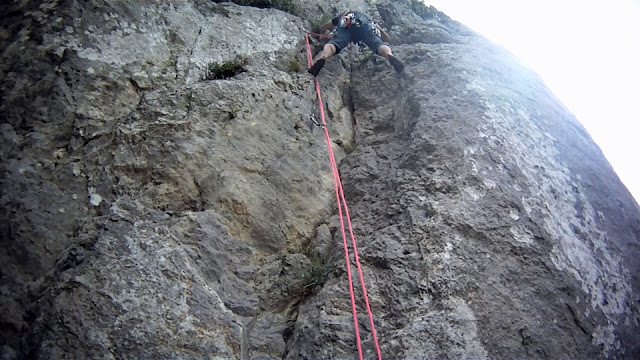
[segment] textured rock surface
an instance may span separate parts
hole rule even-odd
[[[535,76],[507,53],[432,9],[419,18],[406,1],[298,1],[296,14],[213,2],[131,2],[89,1],[12,2],[2,5],[2,101],[1,284],[2,358],[354,358],[356,349],[335,198],[322,132],[309,119],[319,113],[312,82],[305,69],[304,32],[320,19],[348,7],[360,8],[391,31],[394,52],[407,63],[406,73],[398,77],[384,60],[353,49],[328,62],[320,77],[332,136],[355,229],[384,358],[550,358],[639,357],[640,210],[586,132]],[[242,73],[225,80],[206,80],[209,65],[247,59]],[[368,321],[360,303],[360,326],[367,358],[375,356]]]

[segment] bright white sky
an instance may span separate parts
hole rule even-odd
[[[539,74],[548,86],[579,120],[602,150],[620,178],[639,203],[640,201],[640,88],[640,0],[460,0],[425,0],[426,5],[432,5],[452,18],[468,26],[512,52],[526,65]]]

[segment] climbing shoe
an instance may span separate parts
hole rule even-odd
[[[403,71],[404,67],[404,65],[402,61],[392,55],[389,56],[389,61],[394,68],[397,73],[401,73]]]
[[[324,65],[326,61],[326,59],[322,58],[320,58],[313,64],[311,68],[307,71],[315,77],[317,77],[318,74]]]

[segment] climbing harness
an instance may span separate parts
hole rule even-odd
[[[350,257],[345,229],[344,217],[346,217],[356,265],[358,270],[361,287],[370,323],[373,338],[378,360],[382,359],[374,323],[365,284],[361,265],[359,259],[355,237],[353,232],[352,225],[347,204],[345,198],[336,162],[332,148],[331,141],[326,123],[326,118],[318,78],[315,76],[315,86],[320,109],[321,122],[319,126],[323,128],[327,145],[332,171],[337,202],[343,242],[351,302],[356,339],[356,343],[360,360],[363,359],[355,299],[350,262]],[[308,36],[327,37],[326,35],[305,33],[308,67],[311,68],[312,64],[312,55]],[[317,123],[314,116],[312,116],[312,122]]]

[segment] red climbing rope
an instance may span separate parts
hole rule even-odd
[[[345,255],[352,309],[359,359],[363,360],[357,317],[357,313],[351,273],[350,259],[346,237],[342,208],[343,207],[348,226],[350,238],[352,243],[355,261],[358,270],[361,287],[370,322],[374,342],[376,349],[378,360],[381,360],[381,354],[374,323],[372,312],[370,306],[361,265],[359,259],[355,237],[353,231],[347,204],[345,199],[341,181],[334,155],[331,145],[331,141],[326,123],[326,118],[318,79],[316,76],[315,81],[316,91],[320,107],[321,121],[321,125],[324,130],[332,171],[337,202]],[[312,55],[308,36],[327,37],[326,35],[307,33],[305,35],[308,65],[309,69],[312,65]]]

